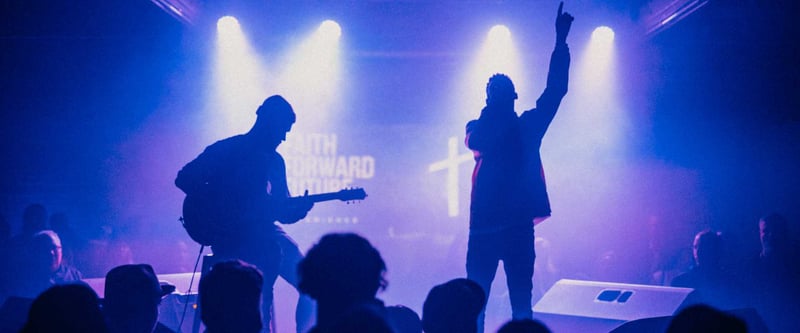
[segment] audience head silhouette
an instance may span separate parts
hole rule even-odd
[[[747,325],[743,320],[706,305],[694,305],[681,310],[671,321],[666,333],[709,333],[707,332],[743,333],[747,332]]]
[[[215,264],[210,271],[202,276],[199,286],[199,299],[202,322],[206,325],[208,333],[227,332],[259,332],[263,327],[260,310],[262,289],[264,283],[262,273],[254,266],[239,260],[230,260]]]
[[[723,252],[723,242],[720,233],[709,230],[705,230],[696,234],[693,243],[693,256],[698,267],[714,267],[719,265],[720,263]]]
[[[61,241],[58,235],[53,230],[43,230],[34,234],[31,245],[31,255],[33,255],[35,259],[35,265],[41,264],[42,271],[47,271],[47,273],[52,273],[58,270],[62,263],[63,258]]]
[[[383,276],[386,270],[386,266],[379,252],[364,238],[354,233],[338,233],[323,236],[318,243],[311,248],[298,267],[300,278],[299,289],[319,302],[334,301],[344,304],[372,300],[380,289],[385,288],[386,282]]]
[[[551,333],[548,327],[542,323],[536,320],[530,319],[515,319],[517,320],[512,320],[503,325],[498,331],[497,333]]]
[[[788,248],[789,244],[788,220],[780,214],[772,213],[761,218],[759,222],[759,234],[762,247],[762,256],[768,256],[774,253],[782,253]]]
[[[486,295],[482,288],[474,281],[463,278],[458,278],[436,286],[430,290],[423,305],[422,325],[425,333],[465,332],[464,333],[477,332],[478,328],[477,324],[479,315],[486,304]]]
[[[107,331],[97,295],[89,286],[82,283],[59,285],[51,287],[38,296],[32,304],[28,315],[28,319],[24,327],[20,332],[25,333],[57,333],[78,333],[93,332],[102,333]]]
[[[391,332],[383,303],[375,297],[379,289],[385,288],[386,282],[383,277],[386,266],[379,252],[364,238],[354,233],[335,233],[325,235],[308,252],[306,256],[298,265],[299,284],[298,289],[317,301],[317,322],[312,332],[347,332],[360,326],[371,328],[360,331],[381,332]]]
[[[161,301],[162,297],[174,291],[176,287],[169,285],[161,285],[158,280],[151,266],[146,264],[121,265],[112,269],[107,273],[105,281],[104,304],[103,310],[108,320],[110,332],[142,332],[152,332],[156,325],[158,318],[158,307]]]
[[[381,333],[401,333],[393,328],[390,323],[385,314],[380,307],[373,306],[366,304],[362,304],[349,308],[339,316],[330,326],[318,325],[310,332],[317,333],[349,333],[358,332]]]
[[[421,333],[422,331],[421,320],[417,313],[408,307],[401,305],[397,305],[393,306],[386,307],[387,313],[387,317],[390,324],[394,329],[395,333]]]

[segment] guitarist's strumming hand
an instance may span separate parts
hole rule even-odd
[[[304,198],[308,196],[308,190],[306,190],[303,196],[291,198],[284,203],[286,204],[281,207],[282,211],[278,220],[280,223],[287,224],[293,224],[306,217],[307,213],[314,207],[314,202],[310,200],[304,200]]]

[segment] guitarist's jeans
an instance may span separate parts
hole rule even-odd
[[[271,316],[273,303],[273,287],[277,277],[281,277],[296,289],[299,282],[296,268],[303,255],[295,241],[290,238],[279,226],[273,224],[274,230],[269,231],[266,236],[256,237],[245,242],[234,244],[216,245],[211,248],[215,256],[223,259],[236,258],[243,260],[256,266],[261,270],[264,277],[262,312],[263,324],[268,328],[272,326],[274,320]],[[314,302],[304,294],[299,296],[295,316],[297,332],[307,332],[314,324]]]
[[[254,265],[262,272],[263,276],[264,284],[262,288],[262,312],[263,324],[267,332],[271,331],[272,312],[273,300],[273,286],[279,274],[282,256],[277,233],[272,233],[265,235],[261,233],[249,233],[238,242],[229,242],[212,246],[212,251],[217,258],[221,260],[232,259],[239,259]]]
[[[513,319],[532,319],[532,281],[535,257],[534,242],[534,233],[532,224],[511,227],[503,230],[484,233],[478,233],[471,231],[469,236],[466,267],[467,271],[467,278],[476,282],[484,289],[488,303],[492,281],[494,280],[498,265],[502,259],[505,271],[511,306]],[[483,332],[485,313],[485,306],[478,319],[478,332]]]
[[[287,235],[281,227],[277,226],[277,239],[282,254],[282,258],[279,273],[280,277],[295,288],[298,292],[299,278],[297,271],[298,264],[303,259],[303,255],[295,241]],[[300,293],[295,314],[296,332],[301,333],[307,332],[314,326],[315,310],[313,299]]]

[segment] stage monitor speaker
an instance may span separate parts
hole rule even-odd
[[[535,318],[545,323],[554,331],[609,332],[628,322],[652,318],[662,318],[644,321],[644,325],[652,325],[657,331],[668,322],[668,318],[690,303],[693,289],[590,281],[562,279],[549,289],[533,309]]]

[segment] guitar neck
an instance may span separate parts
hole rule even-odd
[[[301,200],[308,200],[315,203],[319,202],[335,200],[339,200],[339,192],[332,192],[331,193],[327,193],[315,194],[304,196],[293,197],[290,199]]]
[[[360,188],[356,188],[354,189],[346,189],[335,192],[308,195],[293,197],[290,198],[290,200],[298,200],[309,201],[315,203],[325,201],[338,200],[345,201],[362,200],[367,196],[364,190]]]

